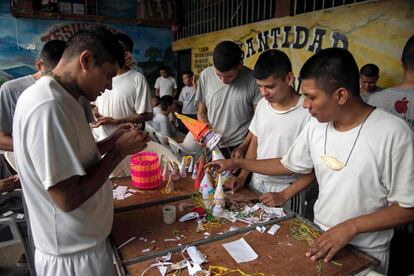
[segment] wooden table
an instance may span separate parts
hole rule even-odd
[[[182,223],[177,221],[181,216],[191,211],[191,209],[178,210],[181,203],[192,203],[188,196],[194,191],[192,179],[186,178],[176,184],[176,193],[164,195],[160,192],[161,188],[150,190],[144,190],[123,201],[115,202],[117,210],[114,216],[114,221],[111,238],[117,261],[118,274],[123,275],[127,272],[131,275],[141,275],[142,271],[155,261],[155,258],[163,256],[169,252],[173,253],[173,261],[182,259],[181,250],[187,245],[195,245],[208,257],[209,263],[203,267],[207,268],[211,265],[222,265],[232,268],[239,268],[246,272],[262,272],[268,275],[318,275],[316,270],[317,265],[304,255],[309,247],[307,241],[297,241],[291,236],[289,228],[290,222],[284,220],[290,220],[297,215],[289,211],[285,218],[273,220],[263,224],[268,228],[275,223],[279,223],[282,227],[274,237],[266,233],[262,234],[255,230],[256,225],[250,226],[244,223],[238,222],[233,224],[229,222],[222,224],[218,227],[210,230],[208,236],[196,232],[197,224],[196,220]],[[355,273],[376,265],[378,261],[373,258],[350,247],[345,247],[334,259],[343,266],[333,265],[332,263],[322,264],[322,275],[346,275]],[[244,264],[237,264],[222,246],[222,244],[238,239],[243,236],[260,257],[258,259]],[[226,193],[226,197],[234,201],[243,202],[258,199],[258,195],[246,188],[237,193],[233,194]],[[166,205],[175,205],[177,210],[177,220],[174,224],[168,225],[163,222],[162,208]],[[117,184],[131,187],[129,178],[118,179]],[[118,246],[134,236],[138,237],[117,251]],[[150,270],[147,275],[158,275],[157,270]],[[239,227],[234,231],[228,231],[231,226]],[[187,275],[187,270],[183,270],[183,275]],[[175,239],[166,242],[165,239]]]
[[[318,263],[310,260],[305,254],[309,247],[307,242],[294,239],[289,229],[292,219],[279,223],[281,227],[274,236],[267,233],[260,233],[256,231],[249,232],[247,235],[243,234],[238,234],[224,239],[211,242],[197,247],[206,256],[208,261],[203,266],[206,270],[210,266],[223,266],[234,269],[240,268],[243,272],[250,273],[261,272],[267,275],[318,275],[317,269]],[[334,260],[341,265],[330,263],[322,263],[320,275],[352,275],[365,269],[374,267],[378,262],[377,260],[348,246],[337,253]],[[245,263],[238,264],[228,253],[222,245],[225,243],[240,239],[242,235],[259,257],[255,260]],[[153,259],[144,261],[126,266],[126,271],[131,275],[140,275],[151,264],[155,262],[155,258]],[[181,253],[174,253],[171,261],[176,262],[183,259]],[[152,268],[144,275],[158,275],[159,273],[157,268]],[[188,275],[188,269],[181,271],[181,275]]]
[[[205,239],[213,239],[217,236],[223,235],[228,237],[231,226],[244,230],[248,225],[242,222],[238,222],[232,223],[227,220],[221,220],[221,223],[217,223],[215,227],[208,231],[209,235],[206,235],[202,232],[196,232],[197,226],[197,220],[193,220],[185,222],[178,222],[179,218],[192,211],[192,207],[186,207],[193,202],[189,199],[185,199],[143,208],[139,208],[132,210],[123,212],[119,212],[114,215],[114,221],[111,236],[115,247],[117,248],[132,237],[137,237],[136,239],[121,248],[118,252],[122,262],[128,262],[145,259],[144,256],[157,255],[161,256],[172,249],[177,250],[181,247]],[[176,222],[172,224],[165,224],[163,220],[163,206],[172,205],[176,207]],[[185,206],[183,211],[180,210],[180,205]],[[248,190],[243,193],[249,194]],[[150,249],[149,253],[144,251]]]
[[[181,179],[178,181],[174,182],[174,192],[167,194],[162,194],[161,189],[165,186],[164,182],[160,187],[153,189],[146,190],[137,188],[131,185],[131,177],[125,177],[115,178],[111,179],[114,186],[125,186],[138,190],[138,191],[131,196],[126,199],[120,200],[114,200],[114,209],[116,213],[145,207],[152,206],[165,203],[179,200],[189,198],[192,193],[196,192],[193,185],[194,181],[189,175],[189,177]]]

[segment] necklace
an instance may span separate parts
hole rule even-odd
[[[366,116],[360,126],[353,144],[346,160],[345,164],[337,159],[336,157],[332,156],[326,155],[327,135],[327,134],[329,123],[327,124],[325,132],[324,151],[324,155],[321,156],[322,161],[324,162],[327,167],[333,170],[337,170],[337,171],[342,169],[347,165],[351,155],[355,147],[357,141],[360,135],[361,130],[369,116],[375,109],[372,109]]]
[[[59,76],[55,74],[51,71],[49,70],[45,70],[47,71],[42,71],[41,74],[41,76],[48,76],[54,79],[58,82],[59,82],[60,78]]]

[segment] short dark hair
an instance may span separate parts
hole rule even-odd
[[[163,65],[164,66],[160,66],[159,71],[163,70],[169,72],[169,68],[168,67]]]
[[[49,41],[45,43],[41,50],[39,57],[43,64],[46,70],[53,70],[56,66],[61,58],[66,46],[66,42],[62,40],[49,40]]]
[[[68,40],[63,56],[65,58],[71,59],[86,50],[90,50],[93,54],[94,61],[97,66],[99,66],[106,62],[114,64],[117,63],[121,69],[125,63],[123,48],[111,31],[102,26],[83,29],[77,32]]]
[[[161,110],[166,111],[170,105],[171,106],[174,102],[174,98],[173,97],[169,95],[165,95],[160,98],[160,106]]]
[[[414,35],[410,37],[406,43],[402,54],[402,60],[403,68],[406,70],[414,70]]]
[[[316,83],[317,87],[328,93],[332,93],[337,89],[342,87],[347,89],[355,96],[359,95],[359,72],[358,67],[354,58],[348,50],[340,48],[328,48],[318,52],[308,59],[300,70],[300,80],[310,79],[314,79]]]
[[[215,68],[221,72],[225,72],[229,71],[238,65],[243,60],[244,54],[239,45],[232,41],[222,41],[216,46],[213,52],[213,63]]]
[[[377,65],[370,63],[369,64],[365,64],[365,65],[361,67],[360,71],[360,75],[367,77],[375,77],[379,76],[379,67]]]
[[[184,75],[189,75],[190,77],[194,76],[194,75],[193,71],[189,70],[185,71],[181,74]]]
[[[134,44],[133,39],[132,41],[131,37],[124,33],[116,33],[115,35],[118,40],[118,41],[122,46],[124,50],[124,51],[128,51],[132,53],[133,52]]]
[[[260,55],[254,67],[253,73],[255,78],[259,80],[262,80],[267,78],[271,75],[278,79],[282,79],[286,77],[288,73],[292,72],[292,66],[288,56],[280,50],[275,49],[271,49],[264,52]]]

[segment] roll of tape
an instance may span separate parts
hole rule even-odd
[[[169,224],[171,224],[175,222],[176,220],[176,207],[172,205],[168,205],[163,207],[163,217],[164,223]]]

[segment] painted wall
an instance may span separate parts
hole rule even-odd
[[[70,21],[18,18],[11,16],[10,12],[9,1],[0,1],[0,81],[5,78],[9,79],[33,73],[35,69],[34,62],[45,42],[51,39],[61,39],[66,40],[72,34],[78,30],[94,24],[96,24],[91,22]],[[159,75],[158,69],[161,64],[165,64],[173,69],[175,66],[175,58],[171,51],[172,33],[169,29],[145,27],[141,26],[116,24],[104,24],[107,26],[118,31],[126,33],[134,40],[135,47],[133,55],[138,67],[138,70],[143,72],[152,86]]]
[[[225,39],[235,41],[241,45],[245,55],[244,63],[252,69],[260,53],[269,48],[279,48],[290,56],[295,74],[297,75],[302,65],[312,54],[321,49],[331,47],[341,47],[348,48],[354,55],[359,66],[369,63],[376,63],[381,69],[378,85],[385,87],[395,85],[401,80],[402,72],[400,61],[402,49],[408,38],[414,34],[414,0],[383,0],[351,5],[290,17],[269,20],[211,33],[177,41],[173,43],[173,52],[185,49],[192,49],[192,68],[197,75],[206,67],[212,64],[212,52],[216,44]]]

